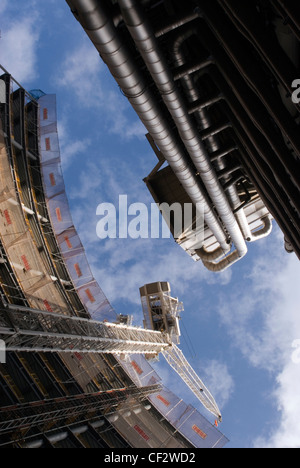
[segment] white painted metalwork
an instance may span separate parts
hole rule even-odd
[[[177,346],[180,342],[180,330],[179,321],[180,317],[179,313],[183,311],[183,305],[178,299],[171,296],[171,291],[170,284],[166,282],[159,282],[146,285],[140,288],[140,293],[144,316],[144,325],[146,329],[159,330],[163,333],[167,334],[172,342],[172,346],[165,348],[161,353],[169,364],[177,373],[207,410],[216,416],[221,421],[221,413],[212,395],[186,359],[182,352]]]
[[[206,409],[216,416],[220,421],[222,420],[221,413],[215,400],[209,391],[200,378],[196,373],[187,360],[180,349],[173,343],[172,347],[167,348],[166,350],[162,351],[162,354],[168,363],[177,373],[191,390],[203,405]]]
[[[168,334],[122,325],[95,321],[74,317],[50,313],[13,305],[8,305],[0,311],[0,337],[5,343],[7,351],[33,352],[84,353],[139,354],[157,355],[171,344]]]
[[[118,355],[125,354],[138,354],[157,355],[161,352],[166,360],[188,386],[203,405],[213,414],[221,420],[220,411],[213,397],[187,361],[183,354],[172,341],[170,335],[163,331],[156,331],[129,326],[104,322],[98,322],[71,316],[55,314],[19,306],[6,304],[0,311],[0,338],[5,343],[6,351],[27,352],[88,353],[105,353]]]

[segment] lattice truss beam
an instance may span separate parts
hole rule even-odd
[[[60,421],[78,418],[89,414],[96,417],[95,412],[102,412],[110,414],[118,410],[118,407],[129,399],[134,398],[141,403],[149,395],[160,391],[160,385],[152,385],[141,389],[133,387],[112,390],[90,394],[82,394],[49,400],[37,401],[37,402],[21,404],[11,407],[5,407],[1,409],[0,431],[0,435],[13,431],[29,428],[34,426],[37,427],[48,423],[51,421]]]
[[[7,351],[28,352],[50,352],[65,353],[63,352],[126,354],[150,354],[155,355],[162,353],[169,364],[178,374],[188,386],[203,405],[213,414],[221,420],[221,413],[212,395],[190,365],[179,348],[171,341],[170,336],[166,333],[159,332],[109,323],[98,322],[90,320],[45,312],[14,305],[7,305],[0,309],[0,340],[4,340]]]
[[[222,420],[221,413],[215,400],[207,388],[188,362],[180,349],[173,343],[173,346],[163,351],[162,353],[168,363],[178,374],[208,411],[218,417],[220,421]]]
[[[7,351],[28,352],[56,352],[61,353],[66,352],[126,354],[149,354],[156,355],[171,345],[170,337],[166,334],[134,327],[94,321],[75,317],[50,313],[13,305],[8,305],[0,309],[0,339],[4,341]]]

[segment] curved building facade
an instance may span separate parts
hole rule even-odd
[[[0,356],[0,386],[1,390],[0,447],[29,448],[179,448],[222,447],[229,441],[192,406],[186,404],[166,388],[143,354],[128,354],[98,353],[92,348],[85,347],[83,341],[83,327],[88,330],[93,323],[117,323],[118,317],[91,273],[81,242],[72,221],[62,175],[57,129],[55,96],[42,93],[28,94],[7,72],[0,76],[0,116],[1,120],[0,141],[0,291],[1,295],[0,314],[1,349]],[[76,350],[76,342],[65,352],[61,343],[73,333],[72,323],[82,327],[82,337],[77,333],[81,351]],[[56,337],[56,347],[51,349],[50,341],[46,348],[41,339],[51,335]],[[22,329],[22,346],[12,346]],[[37,344],[33,347],[32,336]],[[86,335],[86,342],[92,338]]]

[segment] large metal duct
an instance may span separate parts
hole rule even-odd
[[[188,111],[186,103],[175,82],[174,77],[163,55],[160,50],[155,34],[144,13],[142,7],[138,4],[136,0],[119,0],[119,5],[121,9],[123,18],[130,33],[153,78],[168,109],[176,125],[182,140],[194,164],[198,171],[210,197],[212,200],[236,248],[238,259],[247,254],[247,247],[242,233],[231,207],[210,160],[208,153],[202,141],[198,131]]]
[[[196,174],[181,145],[176,134],[163,114],[163,110],[159,105],[154,95],[147,85],[142,73],[138,70],[129,50],[120,37],[112,20],[107,13],[104,5],[95,0],[67,0],[74,15],[78,19],[112,73],[115,79],[167,160],[178,179],[195,205],[199,204],[204,207],[204,219],[219,243],[224,254],[230,250],[230,239],[217,218]],[[211,165],[204,159],[201,172],[211,193],[230,235],[238,250],[239,258],[245,255],[247,250],[243,237],[227,200],[218,181],[211,170]],[[197,144],[196,152],[202,146],[194,134],[193,130],[188,128],[187,132],[191,134],[192,138],[190,142],[186,141],[188,149],[192,152],[193,144]],[[175,113],[180,118],[186,119],[185,111],[176,105]],[[161,72],[161,64],[159,63],[158,68]],[[202,147],[200,160],[204,149]],[[186,126],[183,120],[182,127]],[[169,82],[166,89],[169,90]]]
[[[181,32],[175,41],[173,51],[177,67],[181,67],[185,65],[186,61],[182,49],[184,42],[191,37],[197,34],[197,30],[191,27],[188,31],[183,33]],[[182,79],[187,93],[190,99],[190,103],[195,103],[201,99],[200,90],[194,86],[194,82],[192,76],[189,74],[185,74]],[[248,241],[252,240],[251,232],[243,208],[236,213],[236,217],[244,237]],[[195,111],[196,117],[200,123],[202,130],[210,128],[212,124],[208,112],[206,108],[200,108]],[[235,210],[241,205],[241,202],[237,192],[236,187],[233,185],[228,188],[228,194],[232,209]],[[211,152],[215,152],[221,150],[220,142],[217,136],[213,135],[208,138],[208,144]],[[223,163],[224,156],[216,159],[217,170],[224,170],[226,166],[224,162]]]
[[[270,215],[266,221],[266,216],[262,220],[262,229],[253,233],[251,231],[244,210],[239,208],[241,203],[236,187],[233,185],[227,189],[228,196],[233,210],[238,210],[235,215],[245,239],[249,242],[257,241],[269,235],[272,230],[272,220]],[[193,36],[197,36],[198,30],[192,26],[185,32],[180,32],[174,43],[173,52],[175,58],[175,62],[178,67],[183,67],[185,64],[185,60],[182,48],[184,42]],[[187,93],[190,99],[191,104],[190,109],[193,103],[197,103],[201,98],[200,90],[194,83],[191,74],[185,74],[182,78]],[[214,135],[208,138],[209,148],[211,152],[220,152],[220,156],[216,159],[216,163],[218,170],[225,170],[226,166],[223,160],[228,153],[226,151],[223,155],[218,137]],[[195,109],[196,116],[201,125],[202,129],[210,128],[211,124],[209,113],[206,108]],[[209,257],[213,260],[217,259],[216,255],[212,252],[210,254],[206,251],[203,258],[203,249],[197,252],[201,259],[204,260],[209,261]],[[236,150],[238,148],[234,145],[229,152]],[[222,94],[215,99],[219,100],[221,95],[223,100],[225,98]]]

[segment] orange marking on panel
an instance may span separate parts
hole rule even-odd
[[[8,210],[4,210],[4,214],[7,224],[7,225],[11,225],[12,223],[9,212]]]
[[[20,257],[22,258],[21,259],[24,265],[24,267],[26,271],[30,271],[31,269],[30,265],[26,256],[24,255]]]
[[[62,220],[62,216],[61,211],[59,207],[57,207],[56,210],[56,216],[58,221],[61,222]]]
[[[144,440],[148,441],[151,438],[137,425],[135,425],[134,428]]]
[[[133,362],[132,360],[131,364],[132,366],[139,375],[143,374],[143,371],[134,360]]]
[[[195,425],[192,428],[194,432],[196,432],[201,438],[205,440],[207,438],[207,434],[203,432],[200,428]]]
[[[96,301],[90,290],[91,289],[86,289],[85,292],[87,295],[91,303],[95,303]]]
[[[48,301],[46,300],[43,301],[45,307],[47,311],[53,313],[53,310],[50,305]]]
[[[160,395],[158,395],[157,398],[159,400],[166,406],[168,406],[166,407],[170,406],[170,402]]]
[[[74,267],[77,274],[78,278],[82,277],[82,272],[78,263],[74,264]]]
[[[67,245],[70,250],[73,248],[73,247],[70,240],[68,236],[65,236],[64,238]]]
[[[54,173],[50,173],[49,177],[50,179],[51,184],[52,186],[56,186],[56,181]]]
[[[50,139],[49,137],[47,138],[45,138],[46,151],[50,151],[51,150],[51,146]]]

